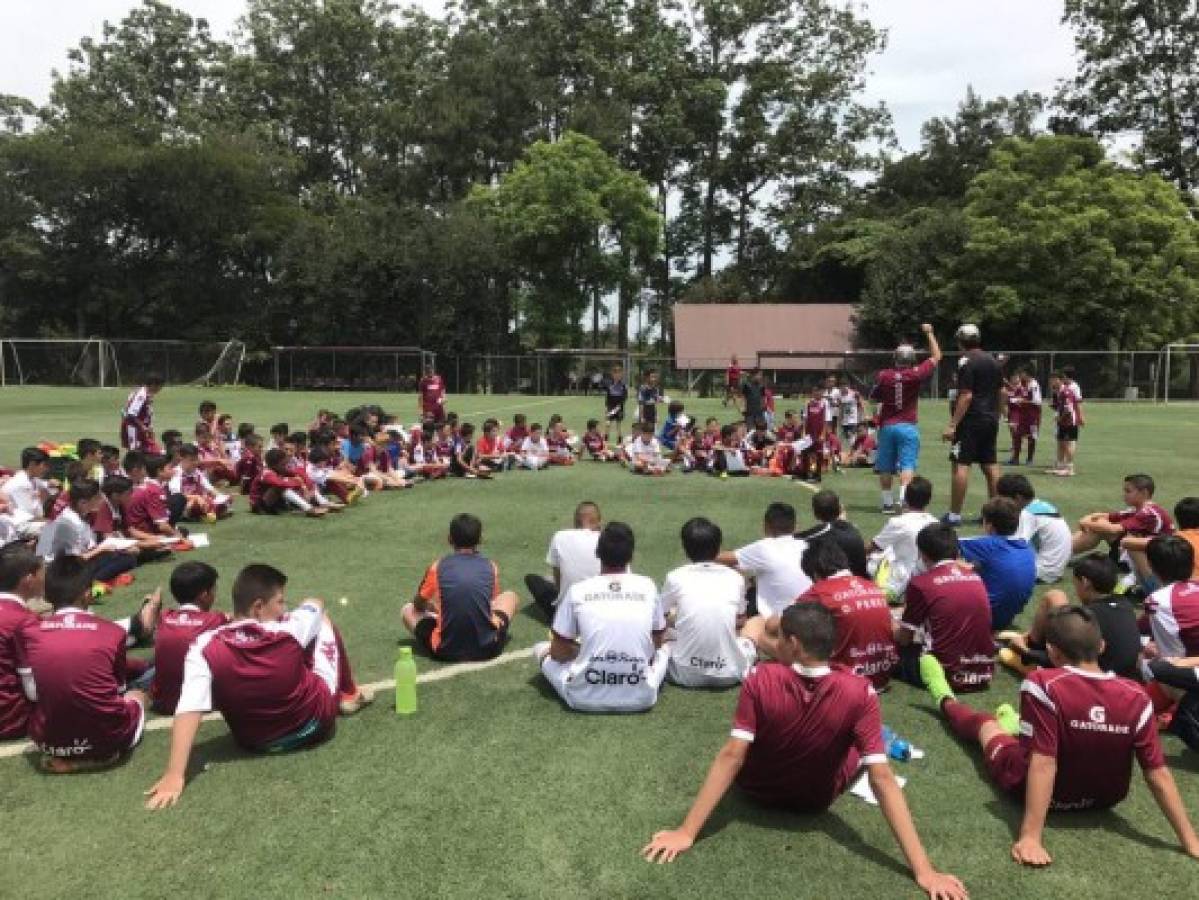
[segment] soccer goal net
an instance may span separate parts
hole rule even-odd
[[[532,387],[533,392],[541,395],[560,394],[584,394],[602,391],[605,380],[617,365],[624,370],[626,380],[631,384],[636,384],[640,374],[640,360],[636,355],[626,350],[575,348],[553,348],[534,350],[535,370]]]
[[[0,385],[64,385],[106,387],[128,386],[143,383],[149,375],[161,376],[168,384],[201,385],[233,385],[239,383],[246,347],[241,341],[199,342],[160,340],[49,339],[4,338],[0,340]]]
[[[274,385],[276,390],[346,390],[415,392],[425,366],[436,364],[436,354],[418,347],[388,346],[279,346],[273,348],[274,370]]]
[[[1164,347],[1161,354],[1161,367],[1162,397],[1165,402],[1184,400],[1199,400],[1199,343],[1171,343]]]

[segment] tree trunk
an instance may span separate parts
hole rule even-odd
[[[617,344],[619,349],[624,350],[628,347],[628,320],[631,309],[631,260],[627,250],[621,249],[621,270],[622,274],[619,286],[618,301]]]
[[[597,285],[593,290],[592,325],[592,339],[591,343],[592,349],[599,349],[600,324],[600,317],[602,298],[602,293]]]

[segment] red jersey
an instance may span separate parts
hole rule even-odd
[[[32,711],[32,704],[26,697],[18,671],[17,633],[23,628],[37,622],[37,616],[28,609],[22,599],[12,594],[0,593],[0,739],[6,740],[25,736],[29,717]]]
[[[892,671],[898,663],[898,652],[894,641],[893,626],[885,591],[875,583],[843,571],[814,584],[799,600],[819,602],[832,612],[837,622],[837,643],[830,659],[856,674],[869,679],[880,690],[889,683]]]
[[[870,398],[880,404],[878,416],[880,426],[902,423],[916,424],[918,420],[918,397],[921,384],[930,378],[936,370],[936,365],[930,358],[915,366],[902,369],[887,369],[880,372]]]
[[[741,380],[742,370],[740,366],[735,366],[731,365],[726,370],[726,385],[735,387],[739,385]]]
[[[519,449],[519,446],[529,434],[527,426],[514,426],[507,432],[506,437],[509,445]]]
[[[484,434],[480,437],[476,443],[476,448],[479,455],[486,457],[492,456],[500,452],[499,440],[495,437]]]
[[[1081,418],[1081,413],[1080,409],[1081,399],[1078,391],[1073,384],[1061,386],[1055,396],[1054,405],[1057,411],[1058,424],[1068,427],[1078,425]]]
[[[582,437],[582,442],[585,449],[593,455],[597,455],[603,452],[606,448],[605,440],[600,432],[589,432],[584,433]]]
[[[991,612],[985,584],[974,570],[955,561],[946,561],[936,565],[926,572],[912,576],[908,584],[902,625],[912,631],[923,629],[926,636],[925,646],[942,664],[955,690],[967,692],[985,689],[990,685],[994,672],[994,645],[991,629]]]
[[[822,440],[826,429],[828,408],[823,400],[810,400],[803,410],[803,432],[815,442]]]
[[[1128,535],[1136,537],[1150,537],[1172,534],[1174,529],[1172,520],[1168,512],[1158,504],[1148,501],[1139,508],[1129,508],[1108,514],[1109,523],[1120,525]]]
[[[154,647],[154,679],[150,692],[153,709],[160,714],[173,715],[178,702],[184,676],[184,662],[190,646],[202,634],[229,623],[229,617],[221,612],[204,612],[194,605],[186,604],[163,613],[155,634]]]
[[[860,765],[877,764],[886,760],[881,734],[882,722],[878,697],[868,681],[837,669],[792,667],[776,662],[764,662],[752,667],[743,682],[734,718],[732,737],[752,743],[735,783],[760,802],[802,811],[824,811],[848,785]]]
[[[166,491],[162,484],[152,479],[148,479],[133,491],[125,509],[124,520],[129,528],[146,532],[157,533],[161,524],[169,524],[169,514]]]
[[[789,443],[793,442],[799,437],[800,427],[788,425],[784,422],[777,427],[775,432],[777,439],[780,443]]]
[[[248,494],[253,482],[261,473],[264,467],[263,459],[258,455],[247,450],[243,452],[235,467],[235,472],[242,494]]]
[[[131,748],[140,733],[143,716],[140,705],[121,696],[126,684],[126,630],[119,625],[78,609],[61,609],[45,619],[24,623],[17,638],[19,666],[31,672],[36,688],[36,699],[29,723],[29,736],[46,755],[81,759],[104,758]]]
[[[422,410],[426,413],[439,414],[445,402],[445,386],[442,377],[437,374],[427,375],[420,380],[418,388],[421,400]]]
[[[297,476],[290,476],[282,475],[272,470],[264,468],[257,478],[251,483],[249,494],[249,500],[252,509],[260,509],[267,489],[276,488],[282,490],[302,490],[305,482]]]
[[[1029,751],[1056,758],[1057,765],[1052,804],[1053,809],[1083,809],[1112,807],[1124,799],[1128,792],[1134,754],[1145,772],[1166,766],[1151,701],[1139,685],[1110,673],[1090,673],[1071,667],[1035,670],[1021,686],[1021,745]]]
[[[1169,658],[1199,656],[1199,581],[1192,581],[1174,583],[1156,591],[1145,601],[1145,607],[1154,640],[1162,657]]]
[[[306,649],[315,643],[323,620],[323,611],[313,604],[303,604],[282,621],[265,623],[242,619],[203,634],[191,645],[185,661],[183,686],[175,714],[219,710],[237,743],[252,750],[263,750],[290,736],[332,734],[338,711],[336,696],[306,662]]]

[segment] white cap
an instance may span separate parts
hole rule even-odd
[[[961,340],[966,340],[977,341],[981,340],[981,332],[977,325],[965,323],[958,328],[955,334],[956,339]]]
[[[916,352],[913,346],[909,344],[901,344],[896,348],[895,355],[896,362],[902,365],[910,365],[915,363],[916,357]]]

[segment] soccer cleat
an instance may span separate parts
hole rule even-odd
[[[963,523],[962,515],[950,512],[945,514],[941,518],[941,523],[953,527],[961,527]]]
[[[997,653],[996,657],[998,662],[1006,667],[1019,674],[1025,676],[1036,669],[1037,666],[1025,663],[1020,653],[1009,647],[1004,647]]]
[[[347,716],[353,715],[360,711],[367,706],[374,702],[374,695],[360,688],[355,695],[343,694],[339,696],[339,711],[340,715]]]
[[[897,507],[893,504],[883,504],[880,509],[881,514],[886,515],[894,515],[897,511]]]
[[[924,683],[938,708],[947,699],[955,699],[954,693],[948,682],[944,669],[935,656],[930,653],[923,653],[919,660],[919,672]]]
[[[1010,736],[1015,737],[1019,735],[1020,729],[1020,720],[1019,715],[1011,704],[1005,703],[998,706],[995,711],[995,717],[997,722],[1003,731]]]

